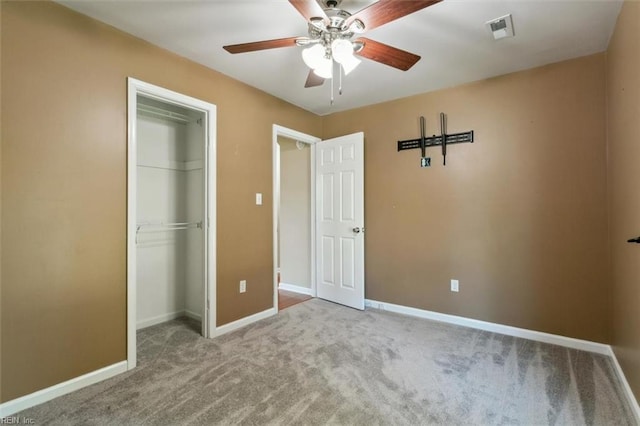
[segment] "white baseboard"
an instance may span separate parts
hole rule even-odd
[[[283,290],[297,293],[307,295],[314,297],[313,290],[310,288],[305,287],[297,285],[284,283],[280,282],[282,283],[279,283],[278,288]]]
[[[149,327],[168,321],[186,316],[189,316],[185,310],[173,312],[142,320],[137,321],[136,326],[136,330],[140,330]]]
[[[245,326],[274,315],[277,313],[275,308],[270,308],[266,310],[240,319],[224,325],[217,327],[213,332],[211,337],[214,337],[222,335],[238,329]]]
[[[610,346],[605,344],[547,333],[494,323],[488,322],[415,308],[367,299],[364,306],[422,318],[478,329],[502,334],[517,337],[543,342],[605,355],[609,355],[611,352]]]
[[[14,414],[24,410],[51,400],[77,390],[107,379],[127,371],[127,362],[123,361],[117,363],[52,386],[1,404],[0,405],[0,419]]]
[[[442,322],[528,339],[601,354],[611,357],[616,371],[619,377],[638,423],[640,423],[640,408],[628,382],[611,346],[599,343],[493,323],[388,303],[366,299],[364,306]],[[24,410],[77,390],[110,378],[127,371],[127,361],[123,361],[83,375],[22,397],[0,404],[0,419],[7,417]],[[222,335],[276,314],[275,307],[266,310],[216,328],[212,337]],[[190,311],[181,313],[191,317],[200,316]]]
[[[609,355],[613,361],[614,367],[619,378],[622,384],[629,402],[634,413],[637,424],[640,424],[640,407],[621,367],[614,352],[612,347],[609,345]]]
[[[367,299],[364,303],[366,307],[374,308],[421,318],[493,332],[561,346],[605,355],[611,358],[618,376],[622,384],[636,420],[640,425],[640,407],[611,346],[610,345],[541,332],[488,322],[415,308]]]
[[[201,321],[202,320],[202,316],[199,314],[189,310],[185,310],[184,312],[184,316],[185,316],[192,319],[197,321]]]
[[[123,361],[72,379],[67,381],[22,397],[0,404],[0,419],[14,414],[29,408],[43,403],[77,390],[128,371],[128,365],[127,361]],[[274,307],[266,310],[216,328],[212,337],[222,335],[276,314]],[[195,319],[201,319],[201,316],[190,311],[179,311],[142,321],[137,324],[138,328],[143,328],[166,321],[184,316],[188,316]]]

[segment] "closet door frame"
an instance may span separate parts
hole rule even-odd
[[[136,300],[137,280],[136,232],[137,222],[137,96],[141,95],[167,103],[202,112],[204,116],[205,139],[204,174],[205,178],[203,195],[205,195],[203,225],[205,230],[204,247],[204,277],[205,285],[203,303],[203,333],[206,338],[215,337],[216,323],[216,105],[133,78],[127,77],[128,95],[127,113],[128,121],[127,196],[127,366],[129,370],[135,368],[137,364],[136,339],[137,304]]]

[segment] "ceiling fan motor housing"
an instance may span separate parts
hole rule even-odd
[[[329,21],[326,26],[328,30],[332,30],[341,31],[347,30],[346,20],[352,15],[348,12],[340,9],[330,9],[325,11],[329,19]]]
[[[323,0],[322,2],[325,7],[325,8],[329,9],[336,8],[341,4],[342,0]]]
[[[355,33],[360,33],[364,31],[364,24],[361,20],[357,19],[347,25],[348,19],[352,16],[349,12],[338,8],[342,0],[322,0],[323,5],[326,7],[325,12],[326,18],[314,17],[310,19],[309,26],[309,37],[310,41],[319,42],[327,48],[327,57],[330,57],[330,46],[334,40],[343,39],[349,40],[353,37]],[[353,46],[356,53],[362,49],[362,43],[357,46]]]

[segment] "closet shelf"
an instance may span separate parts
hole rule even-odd
[[[137,111],[141,113],[152,116],[165,118],[184,124],[188,123],[191,120],[189,116],[168,110],[143,104],[138,104]]]

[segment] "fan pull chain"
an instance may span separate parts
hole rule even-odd
[[[331,94],[330,105],[333,105],[334,103],[334,83],[335,79],[333,78],[331,78]],[[332,72],[333,74],[333,70],[332,68]]]
[[[342,95],[342,86],[343,68],[341,64],[339,66],[339,95]]]

